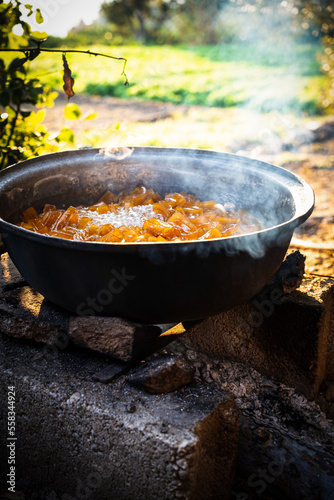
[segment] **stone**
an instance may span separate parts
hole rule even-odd
[[[22,276],[12,262],[7,252],[0,255],[0,287],[1,293],[7,290],[16,288],[18,286],[23,285],[27,285],[26,281],[24,280]]]
[[[271,295],[280,293],[283,295],[295,291],[302,283],[305,271],[305,263],[306,257],[297,250],[287,255],[276,273],[270,282],[266,284],[262,290],[255,296],[252,302],[266,300],[270,299]]]
[[[126,372],[129,369],[127,365],[123,364],[115,363],[111,363],[105,368],[97,372],[92,375],[92,379],[93,381],[97,381],[103,383],[108,383],[115,379],[119,376]]]
[[[64,348],[69,342],[67,333],[69,313],[45,300],[42,295],[30,287],[17,270],[11,261],[7,253],[3,253],[0,258],[0,331],[10,336],[27,340],[34,340],[45,344],[58,346],[60,348]]]
[[[195,368],[192,363],[188,361],[185,357],[177,356],[160,356],[151,361],[141,364],[134,373],[127,377],[127,382],[133,385],[140,387],[153,394],[168,393],[193,382],[195,373]]]
[[[71,317],[69,323],[69,335],[72,341],[76,344],[110,356],[122,361],[127,362],[140,358],[147,352],[157,337],[161,334],[161,330],[158,326],[137,324],[118,318],[88,316],[86,317]]]

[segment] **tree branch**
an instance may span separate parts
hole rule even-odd
[[[38,50],[39,52],[43,52],[66,53],[81,53],[96,56],[100,56],[105,57],[116,60],[120,60],[124,61],[123,68],[121,75],[124,76],[125,81],[123,85],[128,85],[128,80],[127,76],[125,72],[125,68],[127,63],[127,59],[123,57],[118,57],[100,53],[82,50],[76,49],[55,49],[49,48],[51,49],[39,47],[36,50],[36,47],[29,47],[27,48],[12,49],[10,48],[0,48],[0,52],[21,52],[26,55],[31,53],[30,52]]]

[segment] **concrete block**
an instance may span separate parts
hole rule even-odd
[[[254,500],[259,498],[270,500],[317,500],[321,499],[334,500],[334,428],[333,421],[329,420],[314,401],[309,401],[294,389],[264,376],[246,364],[210,357],[194,349],[189,339],[183,336],[178,342],[196,366],[197,376],[214,386],[231,393],[241,412],[239,423],[239,438],[236,477],[230,500]],[[171,343],[168,349],[174,347]]]
[[[6,400],[8,386],[15,386],[16,436],[16,488],[30,499],[57,500],[112,499],[122,500],[191,499],[229,499],[232,487],[238,442],[238,411],[233,400],[224,393],[200,381],[166,395],[152,395],[126,384],[123,373],[110,384],[94,383],[93,375],[107,367],[109,362],[105,356],[77,348],[54,352],[45,351],[41,345],[28,345],[3,335],[0,339],[1,400],[0,445],[0,468],[2,472],[8,469],[6,448],[7,438]],[[0,492],[6,490],[5,475],[1,476]]]
[[[334,279],[306,276],[298,290],[288,294],[272,290],[269,297],[254,301],[216,316],[188,326],[186,335],[197,349],[215,357],[228,359],[248,364],[260,372],[296,389],[310,399],[322,400],[324,391],[326,399],[326,411],[331,411],[331,406],[334,402],[333,395],[330,384],[334,381]]]

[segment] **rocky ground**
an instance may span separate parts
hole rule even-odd
[[[243,136],[244,131],[240,124],[250,119],[246,111],[237,109],[239,115],[236,124],[231,123],[226,144],[228,152],[248,155],[286,168],[303,177],[313,188],[316,198],[315,210],[312,215],[296,232],[291,249],[298,247],[307,256],[306,269],[308,273],[329,276],[334,276],[334,120],[327,118],[320,121],[300,120],[297,126],[289,124],[281,135],[267,128],[260,117],[255,127],[263,127],[256,133],[256,141]],[[71,100],[79,105],[83,116],[93,112],[97,113],[97,118],[88,122],[82,121],[75,125],[76,129],[84,129],[90,127],[95,130],[103,130],[111,127],[118,123],[127,124],[141,124],[145,127],[149,124],[161,125],[163,121],[176,119],[182,115],[184,123],[190,122],[194,133],[195,122],[201,127],[200,134],[209,116],[217,122],[230,119],[230,111],[223,109],[180,106],[168,103],[148,102],[141,102],[130,99],[124,100],[114,98],[80,95]],[[64,124],[63,113],[65,101],[61,95],[56,101],[55,106],[48,110],[44,123],[51,130],[60,129]]]

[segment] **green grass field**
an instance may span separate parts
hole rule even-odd
[[[321,95],[326,78],[321,72],[316,56],[321,50],[321,46],[316,44],[306,44],[279,46],[240,44],[223,44],[215,47],[205,46],[190,47],[176,46],[126,46],[111,48],[102,45],[88,47],[92,51],[100,52],[128,59],[126,70],[130,85],[125,87],[122,75],[123,62],[100,57],[77,54],[68,54],[67,58],[75,80],[74,92],[125,98],[149,99],[191,105],[226,107],[242,105],[261,112],[272,111],[317,114],[322,112]],[[62,90],[62,67],[61,54],[51,54],[45,53],[30,63],[31,75],[49,84],[57,90]]]

